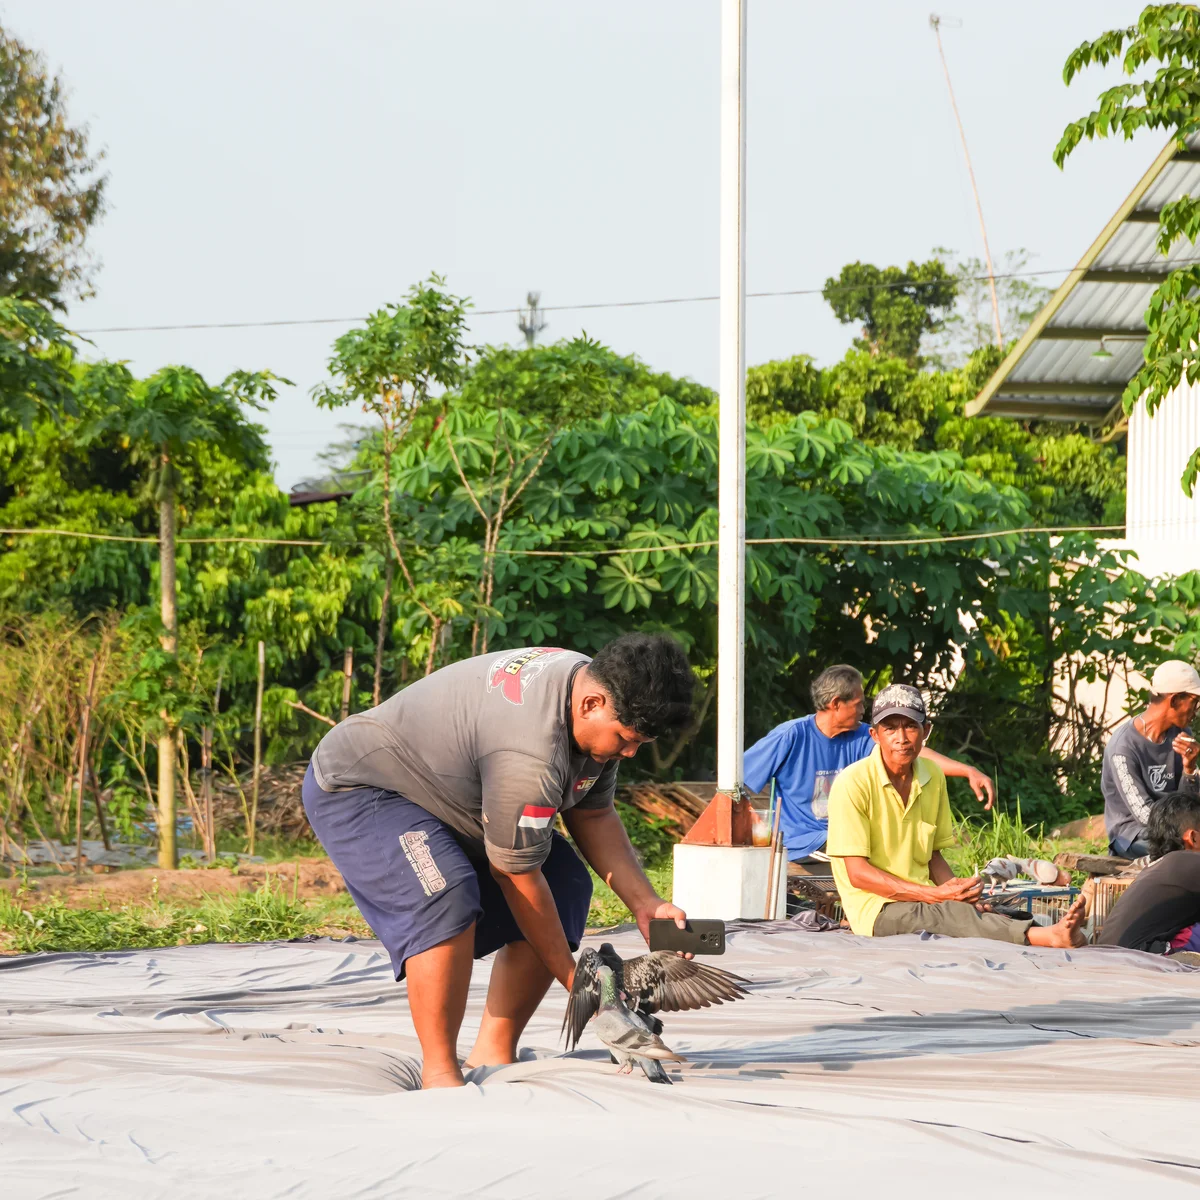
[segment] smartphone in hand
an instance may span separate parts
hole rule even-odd
[[[649,947],[651,951],[665,950],[688,954],[709,955],[722,955],[725,951],[725,922],[718,919],[688,919],[685,929],[680,929],[672,919],[652,919],[649,924]]]

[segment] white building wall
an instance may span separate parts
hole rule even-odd
[[[1130,417],[1127,445],[1127,493],[1126,544],[1137,553],[1140,573],[1150,576],[1200,569],[1200,485],[1189,499],[1179,484],[1190,453],[1200,445],[1200,384],[1184,384],[1171,392],[1151,418],[1140,404]]]

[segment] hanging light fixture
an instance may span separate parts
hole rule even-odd
[[[1106,338],[1101,336],[1099,349],[1093,352],[1091,356],[1096,359],[1100,359],[1105,360],[1113,358],[1113,353],[1105,346]]]

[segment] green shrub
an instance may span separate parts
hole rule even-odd
[[[945,855],[958,874],[970,876],[992,859],[997,857],[1034,858],[1051,856],[1051,851],[1045,839],[1044,824],[1026,826],[1023,821],[1021,800],[1018,798],[1013,814],[1001,808],[992,809],[989,821],[964,819],[956,824],[957,846]]]
[[[645,864],[654,864],[671,855],[673,846],[678,839],[670,830],[672,826],[671,820],[649,817],[631,805],[618,801],[615,806],[633,845]]]
[[[217,942],[254,942],[299,937],[315,929],[320,918],[293,894],[289,896],[285,887],[267,880],[257,891],[230,896],[214,896],[193,907],[156,900],[143,904],[79,909],[68,907],[60,896],[27,907],[7,893],[0,893],[0,935],[8,948],[22,952],[53,951],[97,951]]]

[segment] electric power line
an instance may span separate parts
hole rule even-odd
[[[80,335],[94,334],[206,330],[352,324],[366,318],[359,316],[128,326],[87,328],[74,331]],[[648,307],[711,302],[719,300],[718,294],[683,297],[555,305],[539,308],[541,313]],[[857,289],[851,286],[829,288],[827,293],[824,287],[751,292],[746,293],[747,298],[773,298],[833,294]],[[994,275],[995,279],[1033,278],[1050,275],[1068,275],[1078,267],[1000,273]],[[1123,271],[1145,267],[1162,266],[1163,258],[1157,258],[1120,264]],[[469,316],[512,316],[517,310],[510,308],[485,310],[470,310]],[[1169,264],[1170,269],[1200,264],[1199,258],[1175,261]],[[905,288],[913,285],[902,281],[872,285],[881,288]],[[986,282],[990,277],[986,275],[960,277],[962,282]]]
[[[1054,527],[1025,527],[957,534],[933,534],[901,538],[810,537],[746,538],[746,545],[804,545],[838,547],[901,547],[979,541],[1015,536],[1044,535],[1058,536],[1071,533],[1108,533],[1124,531],[1125,525],[1109,525]],[[716,539],[693,542],[564,550],[538,550],[500,547],[498,552],[510,556],[580,558],[677,552],[696,549],[708,549],[718,546]],[[178,535],[176,543],[281,545],[333,549],[370,546],[374,543],[359,541],[326,542],[320,540],[233,536],[199,536]],[[158,544],[159,538],[151,536],[105,534],[50,528],[0,528],[0,536],[53,536],[125,543]]]

